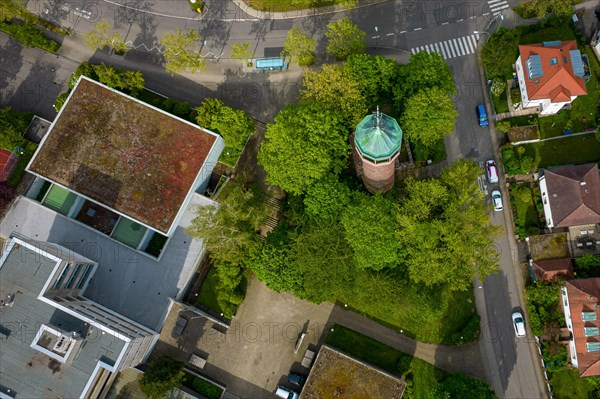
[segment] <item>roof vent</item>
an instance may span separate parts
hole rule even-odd
[[[557,194],[555,193],[553,193],[553,197],[556,198],[557,198]]]
[[[540,83],[539,79],[535,79],[534,82],[534,84],[539,84]]]
[[[585,186],[586,184],[586,182],[584,181],[580,181],[580,186]]]

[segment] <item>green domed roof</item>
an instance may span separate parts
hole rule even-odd
[[[358,150],[362,155],[374,161],[382,161],[391,158],[400,149],[402,138],[402,130],[397,122],[394,118],[379,112],[367,116],[357,125],[354,140]]]

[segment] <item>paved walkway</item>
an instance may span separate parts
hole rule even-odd
[[[461,372],[485,380],[486,376],[480,352],[480,346],[478,342],[471,343],[461,346],[452,346],[428,344],[419,342],[358,314],[336,306],[333,310],[329,320],[330,323],[337,323],[372,338],[393,348],[428,362],[448,372]]]

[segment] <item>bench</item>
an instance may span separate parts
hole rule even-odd
[[[188,322],[189,321],[185,318],[180,316],[181,317],[178,317],[177,321],[173,329],[173,333],[177,335],[181,335]]]
[[[207,360],[197,355],[193,354],[192,354],[189,360],[189,363],[194,366],[200,369],[203,369],[206,364]]]
[[[304,357],[301,363],[302,366],[306,368],[310,368],[314,359],[315,355],[315,352],[309,349],[307,349],[305,353]]]

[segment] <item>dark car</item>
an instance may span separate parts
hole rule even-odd
[[[293,384],[298,386],[301,387],[303,386],[306,380],[306,377],[302,375],[301,375],[291,372],[288,376],[288,381]]]

